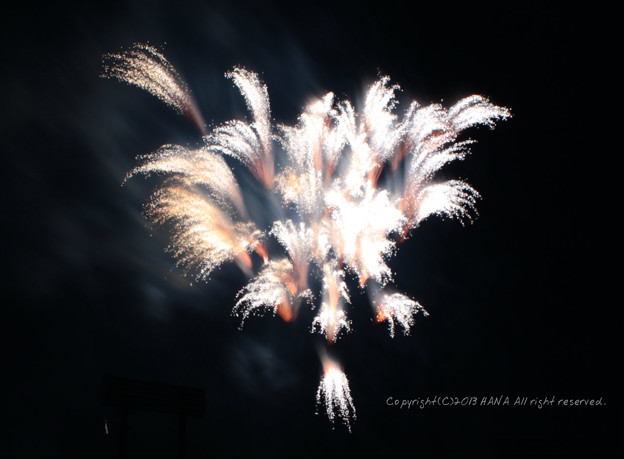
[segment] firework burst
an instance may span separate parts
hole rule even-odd
[[[287,321],[294,320],[301,305],[319,306],[310,330],[325,335],[329,346],[352,329],[344,306],[351,301],[346,278],[352,276],[362,289],[370,289],[376,321],[387,323],[392,338],[398,325],[408,335],[419,312],[428,315],[418,302],[387,287],[394,277],[388,262],[400,243],[422,221],[434,215],[470,220],[479,193],[461,180],[435,181],[435,173],[450,162],[465,159],[471,141],[457,141],[461,131],[477,124],[493,127],[496,121],[510,116],[508,109],[494,105],[482,96],[469,96],[448,109],[438,104],[422,106],[413,101],[401,118],[396,113],[398,87],[385,76],[370,86],[362,108],[358,112],[349,101],[337,102],[331,92],[305,107],[296,125],[272,125],[267,89],[255,73],[238,67],[226,74],[240,91],[251,115],[251,121],[232,120],[205,133],[203,120],[183,80],[163,55],[151,46],[138,44],[123,53],[105,55],[103,76],[133,84],[152,93],[194,122],[202,134],[203,147],[193,150],[177,145],[166,145],[153,153],[139,157],[140,163],[127,176],[161,174],[164,178],[146,207],[146,215],[157,224],[167,223],[172,230],[170,251],[184,270],[205,281],[213,270],[223,263],[234,261],[251,280],[238,294],[232,313],[244,321],[252,316],[269,312]],[[282,205],[284,218],[278,218],[264,231],[249,217],[237,179],[222,155],[232,157],[248,168],[270,197]],[[317,394],[317,403],[324,406],[332,423],[337,416],[349,427],[356,413],[345,373],[323,354],[322,361],[324,372]],[[316,274],[321,278],[322,291],[315,295],[309,287],[309,276]],[[266,242],[271,237],[283,247],[283,253],[269,254]],[[276,171],[274,157],[280,145],[286,160],[285,165]],[[258,275],[253,274],[255,256],[262,260]],[[383,187],[379,185],[382,170],[389,170]]]

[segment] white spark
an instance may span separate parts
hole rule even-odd
[[[330,421],[334,423],[337,415],[351,432],[350,422],[356,418],[356,413],[351,394],[348,380],[344,372],[334,363],[330,361],[324,361],[324,374],[318,388],[316,398],[317,406],[325,406],[326,413]]]
[[[376,305],[378,322],[387,321],[391,337],[395,336],[395,322],[399,323],[403,329],[404,335],[409,335],[411,328],[414,324],[414,317],[418,312],[422,312],[424,316],[429,316],[427,312],[418,302],[413,300],[405,295],[400,293],[394,293],[392,294],[383,294],[381,298]]]

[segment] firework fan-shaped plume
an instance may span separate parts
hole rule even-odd
[[[155,47],[145,44],[134,44],[130,49],[117,53],[106,54],[103,58],[104,63],[102,76],[106,78],[114,78],[145,90],[154,95],[181,114],[190,118],[200,131],[205,135],[205,125],[202,117],[194,102],[189,90],[183,80],[175,69],[161,53]]]
[[[173,228],[172,243],[169,249],[177,260],[179,264],[191,272],[195,272],[197,278],[206,279],[214,269],[225,262],[236,261],[244,272],[251,273],[252,262],[248,253],[256,247],[258,232],[252,223],[233,222],[215,203],[191,187],[179,185],[172,181],[155,193],[146,209],[146,214],[156,223],[161,224],[170,223]]]
[[[345,374],[336,363],[327,357],[323,357],[323,363],[324,373],[316,395],[317,406],[325,406],[326,413],[329,419],[333,424],[337,415],[351,432],[351,421],[355,419],[356,415],[354,404],[352,398],[348,380]]]
[[[235,305],[233,311],[235,315],[241,318],[241,329],[245,320],[252,314],[260,315],[270,310],[286,321],[294,319],[294,307],[303,299],[312,299],[312,293],[309,289],[301,290],[298,285],[292,264],[287,258],[270,262],[261,271],[259,275],[248,283],[239,293],[239,300]]]
[[[395,321],[402,326],[404,335],[408,335],[414,323],[414,317],[418,312],[422,312],[425,317],[429,315],[419,303],[400,293],[386,294],[384,292],[375,304],[377,311],[376,319],[378,322],[387,321],[389,329],[390,336],[394,338],[395,332]]]
[[[467,97],[448,109],[438,104],[422,106],[412,101],[402,118],[396,113],[398,88],[386,76],[371,85],[359,111],[348,101],[337,101],[331,92],[306,106],[296,124],[272,127],[267,88],[253,72],[238,67],[226,74],[243,95],[252,120],[231,120],[203,135],[203,146],[196,149],[167,144],[153,153],[139,157],[140,163],[128,176],[158,174],[164,178],[145,208],[147,217],[172,231],[169,249],[181,267],[202,280],[221,264],[234,261],[251,279],[239,292],[232,312],[244,322],[253,316],[269,312],[287,321],[295,320],[299,307],[318,308],[310,329],[326,337],[327,345],[333,345],[352,328],[345,306],[351,303],[348,278],[356,280],[360,288],[370,290],[376,321],[387,323],[392,338],[398,326],[407,335],[413,329],[417,314],[428,315],[418,302],[388,286],[393,280],[390,259],[406,236],[424,220],[434,215],[470,220],[479,193],[461,180],[435,181],[435,173],[450,162],[466,158],[471,141],[457,139],[462,130],[479,124],[493,127],[496,121],[510,116],[510,112],[480,96]],[[201,121],[181,78],[161,54],[148,45],[136,45],[128,51],[104,56],[104,74],[144,88],[181,112]],[[323,374],[317,394],[317,405],[323,405],[332,423],[337,416],[349,427],[356,414],[346,374],[321,350]],[[267,230],[262,231],[246,210],[244,194],[223,155],[234,158],[244,165],[262,185],[271,202],[281,202],[283,209]],[[310,289],[310,276],[319,276],[322,289],[316,294]],[[279,170],[275,170],[276,145],[281,145],[283,157]],[[267,241],[272,238],[282,250],[270,254]],[[387,166],[392,172],[381,176]]]
[[[216,199],[222,204],[232,203],[242,216],[246,216],[246,212],[241,193],[234,175],[222,156],[212,153],[206,148],[193,150],[177,145],[164,145],[154,153],[140,157],[142,164],[131,171],[126,175],[126,180],[137,174],[149,175],[155,173],[166,175],[176,174],[179,178],[183,178],[188,185],[196,185],[206,187],[212,195]]]
[[[266,86],[261,83],[255,73],[242,69],[237,68],[225,75],[232,79],[243,95],[253,118],[253,122],[231,121],[222,126],[216,128],[205,140],[211,150],[234,157],[248,167],[255,177],[264,184],[266,188],[272,188],[274,181],[274,166],[272,148],[271,126],[268,93]]]

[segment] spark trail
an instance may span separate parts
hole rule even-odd
[[[438,104],[423,106],[413,101],[401,118],[396,113],[398,87],[385,76],[369,87],[362,109],[357,110],[348,100],[337,102],[331,92],[305,107],[296,125],[272,125],[268,90],[255,73],[238,67],[226,74],[240,91],[251,115],[251,121],[232,120],[206,133],[202,117],[181,77],[160,52],[151,46],[138,44],[126,52],[104,55],[103,77],[115,78],[146,90],[191,119],[202,132],[203,146],[195,151],[178,145],[166,145],[153,153],[139,157],[140,164],[126,176],[158,174],[165,176],[146,207],[146,215],[157,224],[167,223],[172,230],[169,249],[180,267],[199,279],[207,280],[213,270],[225,262],[235,262],[250,279],[238,294],[232,312],[244,322],[252,316],[269,313],[288,321],[296,319],[299,308],[320,301],[310,331],[324,335],[329,346],[352,328],[344,305],[351,302],[346,278],[351,277],[371,293],[376,322],[386,322],[392,338],[398,326],[408,335],[418,313],[428,314],[417,301],[387,286],[393,282],[393,273],[388,263],[400,243],[424,220],[434,215],[470,220],[479,193],[467,183],[459,180],[435,181],[435,173],[450,162],[465,159],[471,140],[458,141],[460,132],[478,124],[493,128],[496,121],[510,117],[509,109],[494,105],[481,95],[464,98],[448,109]],[[322,351],[321,356],[324,372],[316,398],[332,423],[338,417],[349,427],[356,414],[346,374]],[[236,177],[222,156],[229,156],[246,166],[268,195],[282,204],[283,210],[266,231],[250,218]],[[319,275],[322,287],[316,296],[309,286],[309,276]],[[274,238],[284,250],[280,253],[269,254],[267,239]],[[285,157],[285,165],[276,171],[274,157],[280,151]],[[384,167],[391,170],[382,187],[379,182]],[[260,272],[253,274],[255,257]]]

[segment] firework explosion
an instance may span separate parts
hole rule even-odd
[[[103,77],[113,78],[145,89],[193,121],[202,134],[203,144],[198,150],[167,144],[152,154],[139,157],[141,163],[126,176],[160,174],[165,177],[146,206],[146,214],[153,222],[173,228],[169,250],[185,271],[205,281],[214,269],[226,262],[235,262],[251,280],[238,294],[232,311],[243,322],[254,315],[271,313],[291,322],[303,304],[318,310],[309,330],[324,335],[329,346],[352,329],[344,306],[351,301],[346,278],[351,275],[370,295],[377,322],[387,322],[392,338],[398,327],[408,335],[418,313],[428,314],[418,302],[389,288],[394,276],[387,262],[398,246],[425,218],[435,215],[469,220],[479,193],[468,184],[460,180],[434,181],[434,174],[447,163],[465,158],[471,141],[457,141],[459,132],[476,125],[494,126],[495,121],[509,117],[509,111],[480,96],[469,96],[448,109],[437,104],[422,106],[413,101],[400,119],[395,112],[397,87],[385,76],[369,87],[363,107],[358,112],[348,100],[337,102],[331,92],[305,107],[295,126],[271,124],[268,90],[255,73],[238,67],[226,74],[240,90],[251,116],[251,121],[232,120],[206,133],[202,118],[182,78],[159,51],[148,45],[138,44],[121,53],[104,55]],[[322,351],[323,376],[316,397],[333,424],[337,416],[349,427],[356,414],[345,373]],[[281,204],[282,212],[269,229],[262,229],[249,217],[238,181],[223,155],[232,157],[247,167],[269,196]],[[320,277],[321,291],[315,294],[308,285],[310,276]],[[272,237],[284,250],[270,255],[267,242]],[[275,154],[284,155],[284,166],[276,170]],[[384,187],[379,180],[385,168]],[[254,275],[254,258],[260,267]]]

